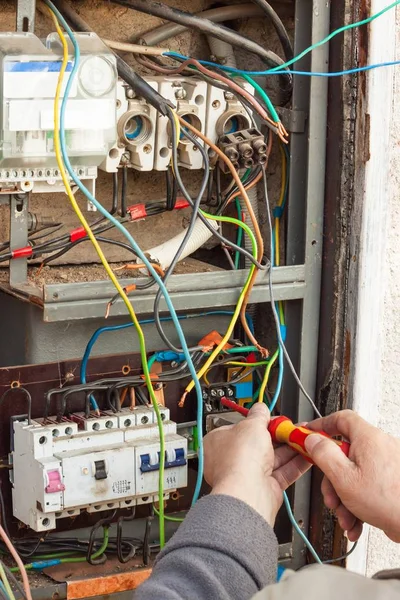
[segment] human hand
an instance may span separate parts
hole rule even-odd
[[[383,530],[389,538],[396,542],[400,542],[400,510],[398,501],[400,496],[400,440],[392,437],[369,424],[351,410],[344,410],[316,420],[306,425],[311,429],[324,431],[331,436],[341,435],[350,441],[351,445],[348,459],[336,444],[323,436],[311,435],[305,440],[305,446],[313,461],[325,474],[321,488],[325,504],[330,509],[335,510],[340,527],[345,530],[350,541],[355,541],[361,536],[363,521]]]
[[[205,466],[204,475],[206,480],[212,488],[212,494],[226,494],[237,498],[245,502],[261,514],[270,525],[274,525],[276,515],[282,503],[283,492],[312,466],[301,456],[287,446],[282,446],[274,450],[270,434],[267,429],[271,417],[265,404],[257,403],[252,408],[247,417],[235,425],[220,427],[207,434],[204,439]]]

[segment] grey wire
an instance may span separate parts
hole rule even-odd
[[[272,280],[272,267],[269,271],[269,287],[271,307],[275,323],[279,345],[283,352],[290,369],[299,388],[318,416],[322,418],[322,415],[311,397],[306,390],[298,375],[282,338],[279,317],[275,304]],[[272,258],[274,250],[273,245],[273,232],[272,221],[268,197],[267,179],[265,169],[263,169],[263,181],[264,193],[270,238],[271,256]]]
[[[334,564],[334,563],[342,561],[349,557],[354,551],[358,545],[358,541],[356,541],[352,546],[349,551],[348,551],[340,557],[322,561],[322,564]]]
[[[24,590],[22,586],[18,580],[16,578],[7,565],[3,562],[2,563],[3,567],[8,579],[11,582],[21,595],[21,597],[26,599],[26,595]]]

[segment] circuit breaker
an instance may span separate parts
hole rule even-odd
[[[102,412],[100,416],[85,417],[84,413],[76,413],[59,423],[55,417],[41,420],[14,422],[11,481],[13,485],[13,512],[15,517],[36,531],[43,531],[55,528],[57,519],[77,515],[83,510],[91,513],[158,501],[158,483],[160,463],[160,450],[159,433],[154,410],[148,407],[138,407],[132,410],[127,409],[114,413]],[[177,434],[177,424],[170,420],[169,409],[159,407],[164,424],[165,446],[164,496],[168,497],[169,493],[187,485],[187,439]]]
[[[61,178],[57,165],[54,146],[54,97],[61,64],[61,46],[57,34],[49,34],[45,44],[33,33],[0,33],[0,133],[2,142],[0,148],[0,189],[4,193],[15,191],[54,191]],[[90,33],[75,34],[82,54],[76,76],[71,87],[70,96],[65,113],[66,146],[71,163],[77,175],[82,179],[96,179],[97,168],[108,153],[116,139],[116,89],[117,77],[115,56],[103,43],[97,35]],[[73,67],[71,59],[67,64],[62,95]]]

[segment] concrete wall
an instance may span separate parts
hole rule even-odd
[[[369,98],[369,110],[371,122],[378,118],[375,112],[386,111],[385,130],[389,125],[390,137],[382,145],[378,132],[371,129],[369,168],[373,176],[366,180],[365,191],[363,248],[361,252],[363,265],[359,289],[357,338],[358,337],[356,380],[354,392],[354,408],[371,422],[394,436],[400,436],[400,109],[400,70],[397,66],[368,78]],[[381,569],[400,567],[400,545],[392,543],[384,533],[372,528],[366,528],[357,550],[348,560],[348,568],[370,576]],[[371,28],[371,48],[368,63],[376,63],[400,58],[400,13],[398,9],[395,24],[393,13],[386,15],[379,24],[377,20]],[[388,4],[380,0],[374,0],[371,13],[375,13]],[[388,96],[392,102],[385,108],[385,103]],[[384,183],[374,171],[386,178]],[[372,203],[367,203],[372,194]]]
[[[399,436],[400,428],[400,107],[399,103],[400,89],[400,71],[397,67],[393,72],[393,84],[394,88],[390,156],[390,185],[388,197],[388,209],[386,226],[387,232],[385,260],[384,287],[384,301],[381,331],[382,339],[382,353],[379,361],[380,377],[382,391],[378,405],[377,425],[392,435]],[[400,567],[400,545],[389,541],[382,532],[372,529],[368,532],[367,559],[367,573],[371,575],[379,569]],[[396,26],[396,56],[400,57],[400,11],[398,11]]]

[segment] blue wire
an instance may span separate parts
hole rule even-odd
[[[284,499],[284,503],[290,520],[293,527],[303,541],[306,546],[318,564],[323,564],[320,558],[309,540],[303,531],[298,524],[294,516],[288,497],[286,492],[283,493]]]
[[[241,70],[236,68],[224,66],[210,61],[198,60],[202,65],[214,67],[218,68],[220,70],[232,73],[241,74],[245,73],[251,76],[282,75],[289,74],[306,76],[327,77],[337,77],[362,72],[368,71],[373,69],[398,65],[400,64],[400,60],[374,64],[336,72],[312,72],[292,70],[282,70],[278,71],[274,70],[252,71]],[[188,60],[190,57],[185,56],[175,52],[166,52],[162,55],[183,60]]]
[[[274,395],[270,404],[269,409],[271,413],[275,407],[279,397],[282,388],[284,369],[283,353],[281,347],[279,347],[279,356],[278,354],[279,365],[278,380]]]
[[[117,331],[132,327],[134,325],[131,321],[127,323],[118,325],[101,327],[95,331],[88,342],[81,362],[80,373],[81,382],[86,384],[87,366],[93,348],[97,340],[102,333],[113,331]],[[232,316],[234,312],[228,311],[210,311],[202,313],[196,313],[177,316],[178,320],[184,320],[192,318],[201,317],[221,315]],[[252,332],[254,331],[253,319],[246,313],[246,319]],[[155,323],[153,318],[139,320],[140,325]],[[161,321],[171,321],[173,317],[167,316],[160,318]]]
[[[9,596],[3,583],[2,582],[1,580],[0,583],[0,588],[5,596],[8,598],[9,598]]]
[[[76,39],[68,24],[50,0],[44,0],[60,21],[71,40],[75,52],[73,67],[67,82],[61,106],[60,117],[60,138],[62,155],[65,166],[71,178],[88,199],[99,211],[105,217],[124,235],[135,252],[151,274],[160,288],[175,326],[189,370],[194,382],[197,398],[197,433],[198,455],[198,474],[192,504],[196,502],[199,496],[203,477],[204,463],[203,438],[203,403],[201,386],[197,376],[196,370],[192,361],[187,343],[169,294],[162,280],[131,235],[121,223],[103,207],[82,183],[74,172],[68,156],[65,133],[65,114],[71,87],[79,66],[80,50]]]

